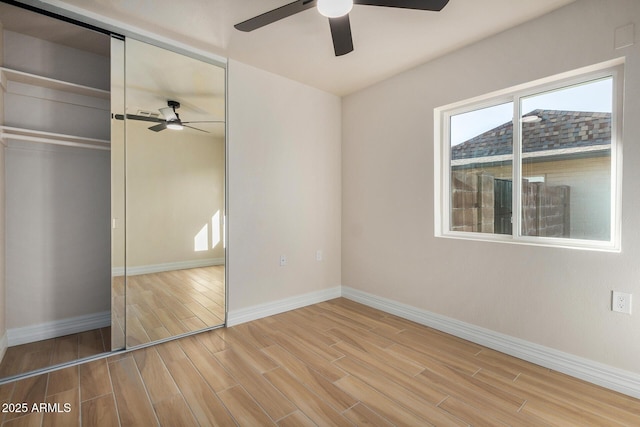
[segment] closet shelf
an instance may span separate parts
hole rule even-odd
[[[59,145],[104,150],[110,150],[110,141],[106,140],[68,135],[54,133],[6,126],[0,126],[0,138],[4,141],[11,140],[18,140],[35,142]]]
[[[110,100],[110,91],[99,89],[77,84],[41,76],[25,72],[10,69],[4,67],[0,67],[0,82],[6,90],[7,81],[11,81],[33,85],[92,97]]]

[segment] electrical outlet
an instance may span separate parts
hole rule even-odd
[[[323,255],[322,250],[317,250],[316,253],[316,261],[322,261],[323,257]]]
[[[280,266],[282,267],[287,265],[288,261],[286,255],[281,255],[280,258]]]
[[[612,291],[612,311],[629,314],[631,314],[631,309],[632,295],[627,293]]]

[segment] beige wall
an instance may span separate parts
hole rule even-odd
[[[223,263],[224,255],[223,237],[225,156],[224,140],[194,130],[153,132],[148,130],[149,122],[128,121],[126,128],[127,135],[126,146],[126,243],[127,247],[126,256],[127,269],[193,261],[218,259]],[[204,245],[196,247],[194,239],[199,235],[205,237],[200,242]]]
[[[640,309],[630,316],[610,311],[611,289],[629,292],[640,299],[640,216],[640,169],[634,166],[640,162],[640,122],[634,118],[640,117],[640,42],[620,50],[614,50],[614,29],[633,22],[637,33],[640,23],[640,2],[633,0],[580,0],[562,9],[401,74],[343,99],[343,152],[342,284],[353,288],[505,334],[640,374]],[[620,56],[627,56],[626,74],[622,235],[622,253],[612,253],[434,238],[433,108]]]
[[[80,316],[104,312],[109,309],[110,296],[109,191],[109,151],[41,144],[29,142],[10,141],[6,153],[6,304],[8,329],[30,326]]]
[[[341,114],[340,98],[318,90],[232,60],[229,64],[229,254],[229,312],[261,304],[266,304],[287,298],[340,286],[341,179],[340,164]],[[288,266],[279,267],[279,255],[288,255]],[[323,250],[323,261],[316,261],[317,249]]]

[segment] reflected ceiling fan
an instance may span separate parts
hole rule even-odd
[[[349,13],[354,5],[364,5],[379,6],[432,11],[440,11],[446,6],[449,0],[298,0],[235,25],[235,28],[241,31],[249,32],[311,8],[317,7],[319,13],[328,18],[333,41],[335,56],[342,56],[354,50],[349,19]]]
[[[180,103],[173,100],[167,100],[167,107],[158,109],[164,118],[165,119],[144,115],[139,115],[127,114],[126,119],[153,122],[157,123],[157,124],[148,128],[150,130],[157,132],[167,129],[176,130],[181,130],[185,127],[207,133],[211,132],[191,126],[189,124],[198,123],[224,123],[224,121],[182,121],[179,116],[176,110],[180,108]],[[122,119],[122,116],[118,115],[117,114],[116,119]]]

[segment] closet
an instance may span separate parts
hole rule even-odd
[[[103,353],[134,348],[222,326],[226,318],[226,61],[163,48],[128,37],[116,36],[0,1],[0,238],[0,384],[16,376],[93,357]]]
[[[5,4],[0,4],[0,20],[2,24],[2,46],[0,54],[1,114],[0,138],[4,153],[3,175],[5,196],[4,259],[4,300],[0,309],[4,324],[1,351],[6,352],[0,367],[0,378],[26,372],[111,350],[110,335],[111,314],[110,137],[110,36]],[[23,345],[34,347],[26,356],[12,358],[11,348]]]

